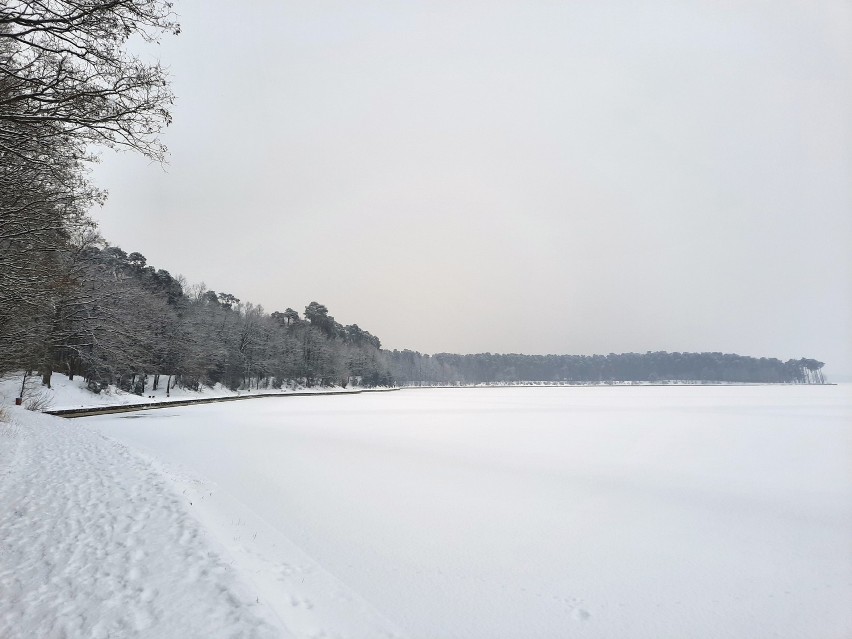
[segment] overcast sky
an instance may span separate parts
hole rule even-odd
[[[128,154],[104,153],[94,179],[112,195],[96,215],[109,242],[143,253],[152,265],[276,311],[321,301],[342,324],[356,323],[379,336],[386,347],[436,352],[606,353],[628,351],[723,351],[760,356],[813,357],[828,362],[828,373],[852,374],[852,5],[844,0],[755,2],[328,2],[177,0],[183,34],[166,40],[154,52],[171,70],[177,102],[165,140],[172,154],[166,170]]]

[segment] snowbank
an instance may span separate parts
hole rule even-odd
[[[28,377],[24,386],[24,404],[39,410],[62,410],[89,407],[116,406],[138,404],[156,404],[187,400],[277,394],[286,395],[296,392],[289,388],[233,391],[217,383],[214,387],[203,386],[197,391],[179,387],[171,389],[167,397],[165,387],[168,376],[161,376],[160,387],[155,391],[152,387],[152,377],[149,376],[144,395],[138,395],[124,391],[112,385],[100,393],[95,393],[87,389],[84,378],[78,376],[71,380],[64,374],[53,373],[50,388],[43,386],[39,377],[35,376]],[[21,396],[23,373],[0,378],[0,405],[13,405],[16,397]],[[299,388],[297,392],[321,394],[352,391],[339,387],[315,388]]]

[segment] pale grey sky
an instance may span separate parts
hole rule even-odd
[[[385,347],[437,352],[605,353],[627,351],[726,351],[759,356],[812,357],[828,361],[828,373],[852,374],[852,4],[844,0],[755,2],[320,2],[177,0],[184,33],[154,51],[171,70],[177,101],[166,139],[172,155],[166,171],[130,155],[105,153],[94,178],[111,192],[109,203],[95,214],[110,242],[144,253],[152,264],[275,311],[319,301],[342,323],[357,323],[382,338]]]

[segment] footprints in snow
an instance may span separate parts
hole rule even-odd
[[[305,610],[311,610],[314,608],[314,604],[308,599],[290,595],[289,598],[289,602],[292,607]]]
[[[581,599],[576,597],[568,598],[553,596],[552,599],[567,606],[571,619],[578,622],[588,622],[592,617],[592,613],[581,605],[585,602]]]
[[[16,639],[32,636],[86,636],[91,637],[148,636],[165,638],[208,635],[218,629],[230,636],[262,637],[275,636],[271,629],[247,611],[249,607],[234,595],[228,572],[219,558],[208,551],[199,528],[161,475],[123,446],[88,430],[45,421],[43,427],[27,429],[0,485],[0,502],[9,505],[5,518],[0,511],[0,539],[4,540],[0,565],[0,600],[11,605],[0,617],[0,637]],[[187,607],[203,611],[193,619],[173,603],[177,591]],[[52,614],[44,614],[44,604]]]
[[[571,616],[574,620],[582,622],[588,621],[592,616],[590,612],[582,608],[576,608],[571,612]]]
[[[315,567],[307,564],[299,566],[295,566],[287,563],[282,563],[277,571],[279,572],[278,581],[286,582],[303,581],[306,576],[310,575],[315,571]]]

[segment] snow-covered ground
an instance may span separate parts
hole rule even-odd
[[[149,636],[227,636],[231,627],[264,630],[264,619],[283,636],[409,637],[617,637],[644,638],[723,637],[846,638],[852,635],[852,465],[852,395],[848,386],[498,388],[406,391],[384,394],[259,400],[87,418],[11,436],[21,444],[2,481],[1,636],[50,636],[43,633],[15,634],[17,619],[84,618],[77,624],[109,623],[124,605],[140,613],[123,621],[160,629]],[[163,606],[185,588],[194,601],[185,619],[144,607],[151,596]],[[189,623],[198,616],[222,626],[220,631],[171,632],[169,623]],[[168,477],[176,498],[170,496],[160,477]],[[120,443],[110,447],[98,432]],[[144,456],[137,461],[123,445]]]
[[[77,637],[647,637],[852,637],[852,467],[852,394],[849,387],[679,387],[494,388],[403,391],[389,394],[271,399],[170,409],[64,421],[9,406],[0,429],[0,638]]]
[[[79,376],[70,381],[65,374],[53,373],[51,381],[51,388],[43,387],[40,376],[31,376],[24,380],[22,373],[0,377],[0,405],[13,404],[15,398],[21,396],[22,386],[24,404],[35,404],[36,410],[56,410],[98,406],[112,406],[152,403],[164,403],[177,400],[204,399],[264,394],[287,394],[295,391],[287,387],[277,390],[271,388],[233,391],[219,383],[212,387],[203,386],[197,391],[180,387],[170,388],[168,394],[165,387],[169,378],[165,375],[161,376],[158,390],[153,390],[153,376],[148,376],[144,395],[138,395],[124,391],[112,385],[100,393],[93,393],[87,389],[85,380]],[[340,387],[327,388],[314,387],[310,388],[298,388],[298,392],[325,393],[338,392],[348,390]]]
[[[281,636],[276,624],[257,603],[256,595],[214,549],[215,544],[162,474],[121,444],[67,420],[33,413],[20,408],[5,408],[0,420],[0,636],[4,639],[66,639],[232,637],[271,638]]]

